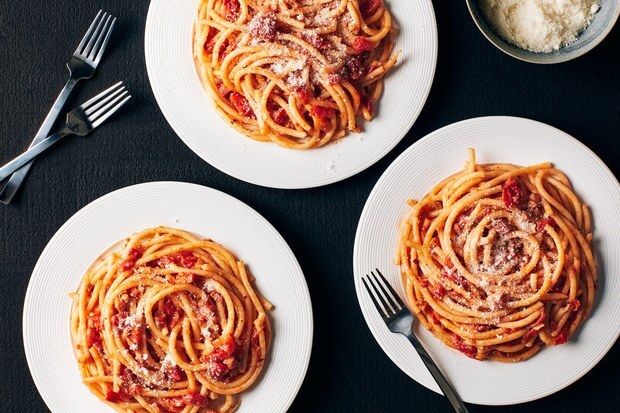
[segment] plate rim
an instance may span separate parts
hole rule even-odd
[[[611,170],[593,150],[575,137],[560,129],[543,122],[523,117],[498,115],[500,116],[485,116],[463,119],[443,126],[423,136],[403,151],[384,171],[373,187],[366,200],[356,228],[353,252],[353,273],[356,296],[366,326],[370,331],[373,338],[381,350],[401,372],[420,385],[438,394],[443,395],[436,384],[432,382],[430,387],[426,384],[411,376],[400,366],[395,357],[384,349],[378,338],[379,334],[375,332],[366,316],[361,298],[363,293],[360,279],[364,275],[358,272],[358,259],[361,247],[360,242],[363,221],[367,219],[370,213],[370,204],[377,195],[382,186],[394,169],[409,155],[427,142],[436,138],[447,130],[481,122],[495,121],[500,122],[523,122],[547,129],[557,135],[574,143],[594,160],[599,168],[614,182],[617,193],[620,194],[620,183]],[[494,401],[466,400],[466,402],[480,405],[497,406],[504,406],[520,404],[542,399],[565,389],[578,381],[600,363],[613,347],[620,336],[620,329],[617,330],[614,340],[609,341],[591,363],[572,379],[561,384],[559,388],[546,390],[539,394],[520,399],[516,402],[511,400],[505,401],[498,400]]]
[[[158,1],[152,0],[149,4],[144,32],[145,34],[144,42],[146,71],[150,86],[160,111],[175,134],[193,153],[209,165],[221,172],[236,179],[255,185],[267,188],[295,190],[293,189],[306,189],[322,187],[346,180],[368,169],[380,161],[399,145],[412,129],[425,107],[434,83],[437,68],[439,44],[437,20],[432,0],[423,0],[429,13],[427,17],[431,20],[432,24],[428,32],[431,36],[432,59],[429,66],[430,74],[428,82],[420,95],[422,98],[420,106],[403,126],[400,132],[400,138],[378,148],[372,160],[349,170],[345,173],[339,174],[333,174],[327,179],[319,180],[315,178],[311,179],[304,178],[300,180],[283,182],[267,182],[257,175],[245,176],[237,171],[233,172],[229,166],[224,167],[219,162],[209,158],[207,151],[199,151],[191,139],[184,138],[180,132],[181,128],[170,111],[161,103],[166,101],[162,91],[163,87],[160,85],[154,86],[153,79],[157,69],[152,59],[150,47],[152,40],[149,33],[153,30],[154,6]],[[198,73],[193,69],[193,74],[202,92],[206,94]],[[231,133],[240,134],[230,127]],[[207,110],[215,112],[215,108],[211,107]],[[224,122],[218,114],[218,122]],[[314,149],[316,151],[327,148],[326,147]],[[363,139],[364,135],[359,135],[358,139]],[[191,58],[192,63],[196,59]],[[350,138],[356,136],[351,134]]]
[[[287,400],[283,405],[283,411],[287,411],[296,399],[307,376],[314,342],[314,316],[312,304],[312,299],[304,272],[297,258],[289,244],[279,231],[260,213],[244,202],[220,190],[208,186],[182,181],[163,180],[145,182],[126,186],[104,194],[86,204],[72,215],[56,230],[39,255],[30,275],[21,311],[22,323],[21,322],[22,344],[29,373],[40,397],[44,402],[47,408],[51,410],[49,397],[40,390],[43,386],[42,379],[34,374],[33,367],[34,363],[30,348],[27,342],[30,336],[26,334],[28,320],[33,317],[29,314],[35,309],[32,303],[33,286],[36,281],[33,276],[41,264],[41,258],[48,250],[53,240],[74,221],[79,219],[81,215],[102,204],[113,195],[123,192],[129,192],[133,190],[139,190],[146,187],[155,187],[159,185],[175,185],[191,187],[202,190],[212,191],[230,202],[235,203],[249,212],[258,220],[272,229],[275,236],[279,239],[295,266],[295,270],[300,276],[302,292],[306,298],[308,321],[307,329],[309,338],[303,351],[304,358],[302,367],[299,371],[298,382],[294,384]],[[68,327],[64,333],[69,334]]]

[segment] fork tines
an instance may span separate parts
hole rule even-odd
[[[97,127],[111,116],[131,98],[122,81],[121,81],[92,98],[80,106],[95,129]]]
[[[116,18],[104,11],[100,10],[91,24],[74,53],[74,56],[89,60],[96,65],[98,64],[106,47],[115,24]]]
[[[374,269],[376,270],[361,278],[375,306],[384,318],[393,318],[405,311],[408,311],[400,297],[378,269]],[[375,271],[379,275],[375,275]]]

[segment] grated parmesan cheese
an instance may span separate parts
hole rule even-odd
[[[166,354],[166,356],[161,360],[161,364],[160,371],[163,371],[171,367],[173,367],[177,365],[175,361],[172,358],[170,354]]]
[[[480,0],[479,4],[485,17],[493,29],[505,40],[521,48],[535,52],[550,52],[561,48],[575,41],[581,33],[590,23],[594,15],[600,8],[600,0]]]

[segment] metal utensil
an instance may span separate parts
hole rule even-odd
[[[70,77],[57,98],[36,135],[30,146],[32,148],[48,136],[52,127],[74,87],[80,80],[92,77],[101,59],[107,45],[117,19],[100,9],[67,65],[70,72]],[[0,202],[6,204],[10,202],[25,178],[32,164],[30,161],[13,174],[0,193]]]
[[[413,316],[395,291],[377,268],[376,271],[378,276],[373,272],[361,278],[365,287],[379,313],[391,332],[401,334],[407,337],[437,383],[446,397],[447,397],[455,411],[459,413],[467,413],[468,411],[464,403],[460,397],[427,352],[412,332],[411,328],[414,318]]]
[[[131,98],[124,86],[119,82],[91,99],[69,113],[68,113],[66,123],[62,130],[42,140],[17,158],[0,168],[0,181],[6,178],[12,173],[57,142],[68,135],[86,136],[110,117]]]

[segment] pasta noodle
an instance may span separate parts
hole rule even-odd
[[[120,412],[212,412],[226,413],[235,411],[240,403],[233,397],[253,384],[261,373],[271,338],[271,329],[266,313],[272,306],[253,289],[253,280],[243,264],[221,245],[209,240],[201,240],[184,231],[163,227],[141,231],[127,239],[121,251],[108,254],[90,268],[74,294],[70,321],[72,338],[83,381],[95,395]]]
[[[381,0],[200,0],[194,32],[194,54],[201,77],[206,89],[213,99],[220,115],[238,131],[255,140],[273,142],[286,148],[303,149],[317,148],[345,136],[348,131],[361,131],[357,118],[362,117],[368,121],[374,116],[375,104],[383,89],[383,77],[396,63],[399,53],[394,53],[392,18]]]
[[[470,148],[470,157],[465,170],[444,180],[419,201],[409,201],[411,208],[407,217],[401,224],[398,242],[398,258],[409,305],[420,322],[443,342],[472,358],[505,361],[524,361],[545,346],[564,344],[589,314],[593,304],[597,280],[597,272],[591,247],[592,233],[588,208],[578,199],[565,175],[548,163],[524,167],[507,164],[476,164],[474,150]]]

